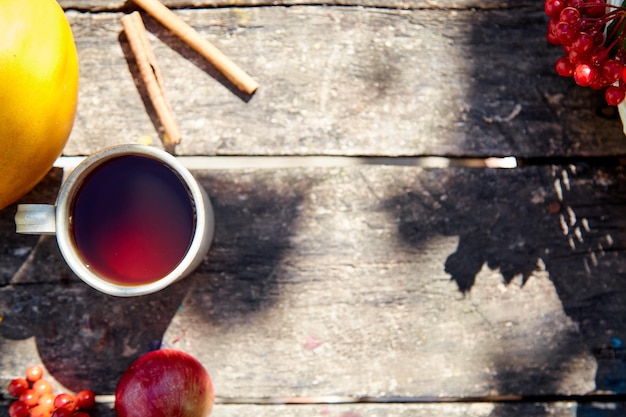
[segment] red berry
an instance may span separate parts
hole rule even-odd
[[[90,417],[90,415],[88,413],[80,411],[79,411],[72,414],[72,417]]]
[[[554,46],[558,46],[562,44],[560,42],[552,32],[551,30],[548,30],[546,36],[546,38],[550,44]]]
[[[76,411],[77,405],[77,401],[75,396],[71,394],[65,393],[61,393],[55,397],[54,404],[54,408],[65,408],[72,412]]]
[[[596,47],[595,47],[590,56],[590,62],[594,65],[599,67],[600,66],[607,60],[609,56],[609,52],[606,48],[600,46]]]
[[[575,25],[581,19],[581,15],[579,10],[575,8],[571,7],[565,7],[561,12],[559,16],[559,21],[568,23],[572,25]]]
[[[618,61],[614,59],[608,59],[602,64],[601,69],[602,76],[607,80],[609,84],[616,82],[622,75],[623,69],[623,65]]]
[[[36,405],[36,406],[30,409],[30,417],[50,417],[52,412],[52,411],[41,405]]]
[[[590,53],[595,45],[593,37],[589,34],[585,32],[581,32],[579,36],[573,41],[571,45],[572,49],[577,51],[581,53]]]
[[[606,79],[599,74],[594,80],[589,87],[594,90],[600,90],[606,88],[610,85]]]
[[[556,19],[550,19],[548,23],[548,30],[553,33],[554,33],[555,30],[557,25],[559,22],[558,18]]]
[[[584,10],[586,15],[593,17],[599,17],[603,16],[606,12],[606,5],[605,0],[587,0],[585,4],[585,8]]]
[[[82,390],[76,394],[77,404],[79,409],[86,410],[94,408],[96,404],[95,397],[95,393],[90,390]]]
[[[569,45],[579,36],[579,31],[573,26],[566,22],[559,22],[556,26],[554,30],[554,34],[557,39],[564,45]]]
[[[23,378],[16,378],[11,380],[8,386],[8,393],[15,398],[19,398],[22,393],[27,389],[29,389],[29,383]]]
[[[571,49],[568,55],[568,58],[571,63],[575,65],[585,63],[590,63],[590,54],[581,52]]]
[[[13,402],[10,404],[8,412],[10,417],[28,417],[29,413],[29,407],[23,402],[18,400]]]
[[[587,87],[591,85],[594,81],[598,75],[599,71],[594,67],[588,64],[580,64],[575,67],[573,77],[575,82],[579,85],[583,87]]]
[[[23,391],[19,398],[19,400],[23,402],[29,407],[33,407],[38,404],[39,396],[35,391],[31,389],[26,389],[28,390]]]
[[[548,23],[547,37],[550,42],[554,45],[561,45],[561,43],[556,36],[556,27],[559,23],[558,19],[551,19]]]
[[[586,32],[592,37],[594,44],[599,45],[603,44],[604,42],[604,32],[601,28],[593,27]]]
[[[39,405],[46,407],[50,412],[54,411],[54,399],[55,397],[53,393],[45,393],[40,396],[39,401]]]
[[[55,409],[51,416],[52,417],[72,417],[73,412],[68,409],[61,407],[63,408],[59,408]]]
[[[623,102],[626,97],[626,91],[618,86],[611,86],[607,88],[605,94],[605,98],[608,105],[612,106],[616,106]]]
[[[36,391],[40,396],[46,393],[52,393],[53,391],[53,387],[51,383],[45,379],[40,379],[36,381],[32,384],[32,389]]]
[[[26,377],[30,382],[34,382],[42,378],[43,374],[43,370],[40,366],[36,365],[30,365],[26,370]]]
[[[565,8],[566,4],[565,0],[546,0],[544,4],[544,10],[547,16],[551,18],[558,18],[561,11]]]
[[[558,75],[565,77],[570,77],[573,75],[574,71],[574,66],[569,59],[569,58],[564,56],[564,57],[559,58],[556,63],[556,71]]]

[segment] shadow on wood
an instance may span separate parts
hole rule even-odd
[[[626,365],[623,344],[626,339],[626,282],[622,270],[626,225],[622,215],[626,204],[626,170],[621,166],[610,168],[582,165],[558,166],[540,169],[520,168],[515,170],[433,171],[427,181],[416,182],[413,189],[386,202],[400,220],[397,232],[407,244],[419,247],[437,235],[459,236],[458,246],[442,266],[463,293],[470,297],[478,275],[483,266],[499,271],[506,286],[518,281],[522,286],[539,271],[545,270],[553,283],[565,312],[578,326],[580,339],[573,334],[571,340],[553,341],[555,348],[546,359],[546,351],[536,351],[537,361],[555,364],[569,362],[583,348],[594,354],[598,363],[595,389],[621,394],[626,392]],[[528,387],[547,393],[559,392],[560,379],[566,375],[548,374],[529,382],[523,367],[512,358],[503,361],[496,371],[502,385],[493,388],[501,395],[516,393],[522,395]],[[509,176],[506,190],[501,187],[501,179]]]
[[[0,330],[0,355],[12,355],[3,344],[5,339],[20,340],[34,337],[38,353],[46,369],[54,379],[70,390],[88,388],[100,393],[113,393],[119,376],[139,355],[161,346],[163,335],[189,291],[202,291],[204,303],[194,306],[198,320],[232,323],[246,321],[248,315],[258,313],[270,306],[277,295],[276,283],[272,272],[280,261],[282,250],[288,246],[290,226],[300,199],[299,190],[273,190],[257,181],[246,183],[219,176],[204,180],[215,207],[217,225],[215,242],[204,263],[196,273],[157,293],[139,297],[119,298],[100,293],[80,281],[67,267],[53,237],[14,236],[12,225],[13,206],[1,212],[0,221],[3,241],[10,243],[0,261],[5,272],[0,290],[0,311],[2,315]],[[28,198],[38,198],[36,193]]]
[[[597,361],[596,390],[622,394],[626,392],[626,363],[622,345],[626,339],[626,300],[624,276],[618,254],[624,251],[626,225],[623,219],[626,191],[623,166],[614,170],[581,165],[553,167],[549,175],[539,180],[549,192],[545,196],[522,181],[508,190],[498,190],[483,174],[477,183],[461,181],[452,185],[451,195],[470,193],[483,203],[485,210],[478,213],[460,212],[465,226],[456,252],[448,257],[445,267],[462,291],[470,291],[476,272],[484,262],[489,268],[499,270],[506,284],[520,276],[522,284],[531,278],[539,260],[545,265],[566,313],[578,326],[585,348],[593,353]],[[621,127],[613,112],[608,111],[603,92],[578,87],[571,79],[558,76],[553,65],[562,53],[561,48],[549,45],[544,38],[548,19],[537,3],[535,12],[504,10],[480,15],[478,24],[473,25],[469,52],[476,57],[472,73],[476,88],[468,92],[474,108],[483,110],[486,131],[509,138],[514,154],[530,142],[550,155],[556,149],[574,153],[579,141],[591,138],[600,150],[603,143],[620,144]],[[624,414],[623,404],[617,404],[613,410],[598,410],[590,403],[579,404],[577,416]],[[500,391],[518,393],[524,381],[502,375]],[[497,113],[506,116],[515,104],[522,110],[513,120],[491,121],[484,115]],[[496,60],[488,53],[491,44],[512,52]],[[547,381],[526,381],[526,384],[553,384],[558,392],[559,376],[546,374]],[[566,359],[569,347],[562,346],[563,350],[553,360]],[[543,101],[545,105],[542,109],[531,104]],[[493,416],[507,416],[495,409]],[[511,381],[520,382],[519,386],[507,386]],[[514,201],[507,202],[507,195],[514,195]],[[493,37],[499,31],[503,36]],[[593,198],[594,206],[587,204]]]
[[[220,324],[232,324],[248,320],[250,315],[270,308],[279,296],[277,276],[274,272],[281,261],[283,252],[289,249],[293,223],[297,216],[300,203],[306,191],[307,184],[291,184],[291,187],[277,188],[272,185],[274,174],[268,171],[268,176],[243,177],[238,179],[228,176],[213,175],[203,176],[199,179],[213,198],[216,221],[216,231],[215,242],[208,259],[199,269],[194,278],[196,294],[192,308],[198,317]]]
[[[622,152],[617,148],[623,144],[621,126],[614,112],[607,108],[603,92],[577,86],[572,79],[558,76],[554,67],[557,60],[563,53],[560,47],[549,45],[545,37],[548,21],[540,2],[534,5],[481,11],[457,16],[471,30],[470,34],[456,34],[459,42],[467,42],[460,55],[451,58],[451,64],[458,60],[459,72],[468,75],[471,81],[467,93],[467,107],[460,112],[460,121],[468,119],[473,121],[459,146],[465,149],[481,149],[484,155],[544,157],[550,155],[581,156],[586,155],[613,156]],[[591,147],[583,151],[579,145],[587,140]],[[504,147],[495,143],[505,143]]]

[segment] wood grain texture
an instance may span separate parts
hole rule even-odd
[[[620,122],[605,109],[602,95],[556,76],[553,67],[560,52],[545,42],[546,20],[540,2],[481,0],[364,0],[360,1],[166,0],[167,5],[262,84],[252,97],[242,96],[194,52],[144,14],[168,95],[183,134],[183,143],[170,151],[179,155],[502,156],[514,155],[538,164],[507,170],[459,168],[437,169],[381,165],[217,170],[207,166],[193,171],[213,200],[217,221],[215,242],[200,269],[162,292],[132,300],[102,295],[81,282],[65,265],[53,237],[15,235],[13,221],[16,204],[0,212],[0,415],[7,412],[6,384],[32,363],[43,363],[58,390],[89,388],[110,395],[124,369],[141,354],[162,345],[188,351],[201,360],[213,377],[218,398],[213,417],[318,415],[336,417],[472,416],[623,417],[626,373],[626,220],[626,167],[594,156],[624,156],[626,148]],[[61,0],[75,35],[81,67],[79,112],[65,155],[85,155],[114,144],[151,140],[159,148],[159,128],[120,25],[121,17],[136,7],[129,1]],[[56,168],[23,202],[54,202],[63,174]],[[548,157],[571,157],[574,165],[543,165]],[[100,405],[96,417],[114,417],[111,406]],[[489,401],[501,397],[520,401]]]
[[[279,0],[275,1],[261,0],[162,0],[163,4],[172,9],[193,8],[243,7],[256,6],[282,6],[309,5],[346,6],[409,9],[506,9],[523,7],[534,3],[531,1],[508,1],[486,0],[443,0],[437,1],[427,0],[321,0],[314,2],[298,0]],[[128,10],[138,8],[131,0],[110,0],[105,2],[98,0],[59,0],[58,3],[65,9],[72,9],[92,12]]]
[[[377,166],[346,168],[217,171],[199,170],[194,172],[213,199],[217,218],[216,241],[205,262],[193,275],[157,294],[135,299],[120,299],[97,293],[76,279],[64,265],[53,238],[11,237],[0,259],[5,276],[0,292],[0,361],[2,386],[30,361],[42,361],[57,382],[72,389],[88,386],[100,393],[112,393],[118,377],[132,359],[161,343],[187,351],[200,359],[213,376],[218,396],[225,400],[337,395],[353,398],[469,398],[496,395],[583,395],[591,391],[623,392],[624,368],[622,341],[626,340],[624,261],[624,168],[600,168],[584,166],[530,167],[511,170],[454,169],[436,170]],[[3,239],[12,235],[9,209],[1,212]]]
[[[618,120],[600,116],[597,112],[604,106],[602,94],[575,86],[572,81],[558,77],[552,69],[560,51],[545,42],[546,19],[540,4],[502,9],[426,9],[404,10],[361,7],[302,6],[176,10],[178,14],[262,85],[253,97],[243,97],[198,56],[149,17],[145,18],[163,75],[165,87],[183,135],[183,143],[173,151],[182,155],[358,155],[523,156],[528,157],[609,155],[624,154],[626,142]],[[132,81],[137,72],[119,23],[122,13],[81,13],[69,10],[67,14],[74,31],[81,65],[81,83],[79,109],[75,127],[65,151],[67,155],[88,154],[108,145],[133,142],[148,134],[158,144],[158,125],[152,109],[144,104],[141,84]]]
[[[268,417],[279,416],[283,417],[316,416],[341,417],[430,417],[434,416],[449,417],[525,417],[530,415],[545,417],[576,417],[578,408],[575,403],[558,402],[554,403],[506,404],[501,405],[480,403],[476,404],[419,404],[365,405],[361,404],[347,405],[299,405],[295,406],[279,405],[227,405],[217,404],[211,413],[211,417]],[[115,412],[111,408],[99,407],[97,417],[115,417]],[[6,416],[8,411],[0,405],[0,413]]]

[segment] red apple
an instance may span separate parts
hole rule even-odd
[[[212,384],[209,374],[199,361],[187,353],[172,349],[161,349],[147,353],[136,360],[124,373],[118,383],[116,391],[115,410],[118,417],[205,417],[210,414],[214,400],[214,393]]]

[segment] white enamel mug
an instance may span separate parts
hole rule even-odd
[[[157,148],[141,145],[122,145],[105,149],[88,157],[73,170],[62,184],[55,205],[37,204],[19,204],[15,218],[17,233],[55,235],[63,257],[75,274],[90,286],[106,294],[123,297],[144,295],[158,291],[189,274],[199,266],[211,246],[214,234],[214,213],[208,195],[191,174],[174,156]]]

